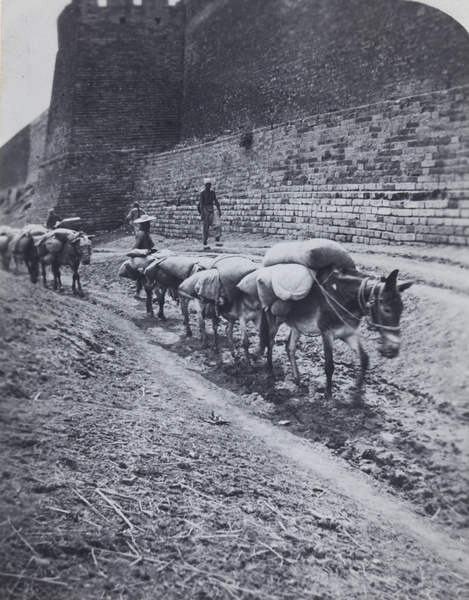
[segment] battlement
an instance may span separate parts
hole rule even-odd
[[[104,8],[132,8],[136,7],[149,8],[173,7],[179,4],[183,5],[183,0],[72,0],[72,5],[83,8],[91,9]]]

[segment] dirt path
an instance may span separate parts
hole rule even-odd
[[[274,355],[277,381],[269,382],[262,362],[250,373],[223,348],[223,366],[218,369],[212,352],[184,336],[178,306],[168,303],[166,324],[146,317],[143,303],[134,301],[131,283],[115,276],[123,254],[117,240],[97,248],[92,265],[82,271],[88,298],[82,300],[32,286],[22,277],[1,273],[2,370],[1,441],[0,589],[4,598],[91,599],[187,599],[243,598],[320,599],[465,598],[469,592],[468,538],[467,431],[466,331],[449,325],[468,310],[467,301],[444,289],[434,292],[426,282],[412,288],[406,306],[406,345],[396,363],[373,355],[364,408],[351,408],[347,395],[354,373],[354,357],[337,349],[336,402],[324,402],[322,363],[310,359],[321,351],[315,340],[302,343],[300,365],[309,388],[296,389],[284,359],[281,334]],[[372,338],[364,331],[367,346],[373,347]]]

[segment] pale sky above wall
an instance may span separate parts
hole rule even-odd
[[[1,33],[1,77],[0,100],[0,147],[21,129],[41,114],[49,107],[57,45],[57,17],[63,9],[72,0],[0,0],[2,8]],[[469,31],[469,0],[421,0],[421,2],[442,10],[457,20]]]

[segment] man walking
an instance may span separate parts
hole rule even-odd
[[[135,236],[140,231],[139,224],[136,224],[136,220],[147,213],[140,207],[138,202],[135,202],[131,211],[127,214],[126,219],[127,223],[133,228]]]
[[[208,241],[210,227],[213,227],[213,233],[215,237],[216,245],[221,246],[220,238],[221,236],[221,222],[220,224],[221,211],[220,206],[215,193],[211,188],[211,179],[204,179],[205,189],[200,193],[199,202],[197,207],[202,219],[202,227],[204,250],[209,250]]]

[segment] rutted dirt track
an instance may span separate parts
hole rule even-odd
[[[82,269],[85,300],[30,285],[25,274],[1,273],[2,371],[1,435],[2,479],[1,498],[0,597],[34,599],[143,599],[288,598],[377,598],[467,598],[469,593],[468,539],[469,505],[467,474],[469,403],[467,391],[469,300],[466,295],[467,265],[464,260],[427,261],[381,254],[354,255],[358,266],[379,275],[400,266],[402,278],[418,281],[405,295],[402,354],[392,361],[378,357],[372,334],[362,327],[372,364],[362,407],[352,407],[348,396],[355,372],[355,358],[347,348],[336,347],[335,402],[325,402],[321,344],[317,340],[302,340],[298,360],[306,385],[299,389],[293,384],[283,345],[287,332],[281,328],[274,354],[276,380],[271,381],[261,360],[248,372],[242,360],[233,362],[225,344],[222,350],[223,366],[218,368],[212,351],[184,335],[179,308],[169,299],[165,324],[146,316],[143,302],[134,300],[131,282],[117,278],[117,270],[132,240],[117,237],[98,241],[91,266]],[[162,243],[177,252],[198,250],[193,243],[169,240]],[[262,243],[250,246],[249,253],[263,255]]]

